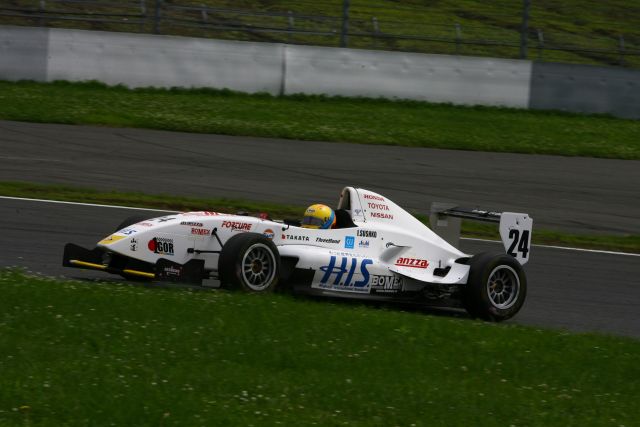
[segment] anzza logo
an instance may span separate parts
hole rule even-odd
[[[401,257],[399,258],[398,258],[395,264],[396,266],[407,267],[420,268],[425,269],[429,266],[428,260],[419,259],[411,258]]]
[[[148,249],[153,252],[157,254],[174,255],[174,248],[173,239],[163,238],[154,238],[148,242]]]

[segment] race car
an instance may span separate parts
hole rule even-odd
[[[203,280],[218,279],[222,288],[261,293],[284,289],[326,296],[410,302],[438,306],[464,307],[471,316],[496,321],[508,319],[519,311],[525,300],[527,284],[523,266],[530,258],[532,220],[527,214],[490,212],[454,208],[441,211],[439,218],[444,215],[498,222],[506,253],[485,252],[473,255],[463,253],[395,203],[380,194],[362,188],[344,187],[335,214],[335,226],[330,229],[301,228],[299,220],[271,220],[266,215],[254,216],[203,211],[179,213],[157,218],[132,217],[124,221],[114,233],[104,238],[91,250],[69,243],[64,247],[63,266],[100,270],[129,278],[202,284]]]

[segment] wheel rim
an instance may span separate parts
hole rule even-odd
[[[518,274],[512,267],[505,265],[500,265],[492,270],[486,285],[489,300],[493,306],[499,309],[507,309],[513,306],[517,301],[520,291],[520,282]]]
[[[258,291],[265,290],[272,282],[276,272],[276,264],[275,257],[271,249],[265,244],[260,243],[252,245],[246,252],[242,260],[242,277],[244,282],[251,290]]]

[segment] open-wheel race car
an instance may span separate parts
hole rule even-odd
[[[413,302],[437,306],[464,307],[471,316],[496,321],[508,319],[519,311],[525,301],[527,282],[522,266],[529,260],[532,220],[527,214],[490,212],[455,208],[440,212],[439,218],[450,216],[498,222],[501,236],[506,252],[486,252],[470,255],[460,251],[399,206],[384,196],[364,189],[345,187],[342,192],[335,214],[335,227],[330,229],[313,229],[301,227],[300,222],[271,220],[264,215],[257,217],[204,211],[179,213],[157,218],[132,217],[124,221],[114,233],[103,239],[91,250],[69,243],[64,248],[63,266],[100,270],[132,278],[200,284],[206,279],[218,279],[222,287],[260,293],[283,289],[329,296]]]

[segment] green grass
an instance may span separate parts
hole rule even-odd
[[[65,281],[27,276],[20,272],[4,270],[0,274],[0,425],[62,426],[67,425],[235,425],[474,426],[631,426],[637,423],[639,391],[635,379],[640,378],[640,341],[589,334],[575,334],[511,325],[498,325],[421,313],[294,298],[288,295],[252,295],[213,290],[158,289],[114,283]]]
[[[451,54],[507,57],[512,58],[519,57],[520,28],[522,19],[522,1],[502,0],[489,2],[477,0],[443,0],[427,2],[419,0],[351,0],[349,47]],[[637,1],[615,0],[604,2],[593,0],[566,0],[560,3],[552,0],[536,0],[531,2],[529,33],[529,58],[553,61],[599,64],[620,64],[619,37],[623,34],[626,52],[640,51],[640,5]],[[178,0],[164,3],[168,5],[207,5],[217,9],[209,11],[209,21],[229,27],[236,25],[252,28],[275,28],[281,30],[289,27],[288,11],[294,14],[293,27],[298,30],[315,32],[322,31],[333,35],[298,34],[292,35],[280,32],[217,30],[213,28],[189,28],[164,20],[160,26],[160,33],[214,38],[336,46],[340,43],[342,0],[327,0],[320,2],[292,0],[202,0],[198,2]],[[127,25],[124,20],[117,18],[108,23],[61,20],[51,20],[43,22],[50,26],[113,31],[153,32],[154,3],[147,1],[149,19],[143,24]],[[109,3],[99,5],[83,2],[47,4],[45,9],[72,12],[79,16],[96,18],[96,14],[122,12],[141,14],[135,2],[129,2],[129,8],[118,8]],[[431,41],[395,38],[373,38],[369,36],[355,36],[356,33],[372,33],[374,29],[372,20],[375,16],[380,32],[388,35],[430,37]],[[569,52],[552,50],[538,51],[538,30],[542,31],[546,47],[577,47],[610,52]],[[166,18],[201,21],[202,17],[199,11],[185,12],[165,8],[161,14]],[[36,18],[18,18],[0,15],[0,24],[42,25],[43,21]],[[8,7],[37,8],[33,0],[8,0]],[[625,66],[640,67],[640,55],[627,55],[624,59]],[[461,45],[454,45],[456,23],[460,26]],[[280,13],[282,16],[266,16],[264,12]],[[309,15],[325,17],[325,19],[312,19]]]
[[[300,206],[291,206],[248,201],[218,198],[193,198],[168,195],[114,192],[107,192],[78,187],[15,182],[0,182],[0,195],[18,197],[38,198],[56,200],[141,207],[183,211],[188,211],[208,209],[221,212],[234,213],[241,211],[250,213],[267,212],[274,218],[299,218],[305,207]],[[578,235],[535,228],[532,241],[537,244],[546,244],[585,248],[621,251],[640,254],[640,235],[612,236]],[[462,234],[467,237],[501,240],[496,226],[468,221],[462,224]],[[428,225],[428,218],[425,214],[414,213],[417,218]]]
[[[640,121],[618,119],[610,117],[484,107],[466,107],[410,101],[393,101],[378,99],[301,96],[274,97],[267,95],[248,95],[224,90],[148,89],[131,90],[123,87],[110,87],[97,83],[68,83],[0,82],[0,119],[38,122],[136,127],[191,132],[374,144],[501,152],[529,153],[628,159],[640,159]]]

